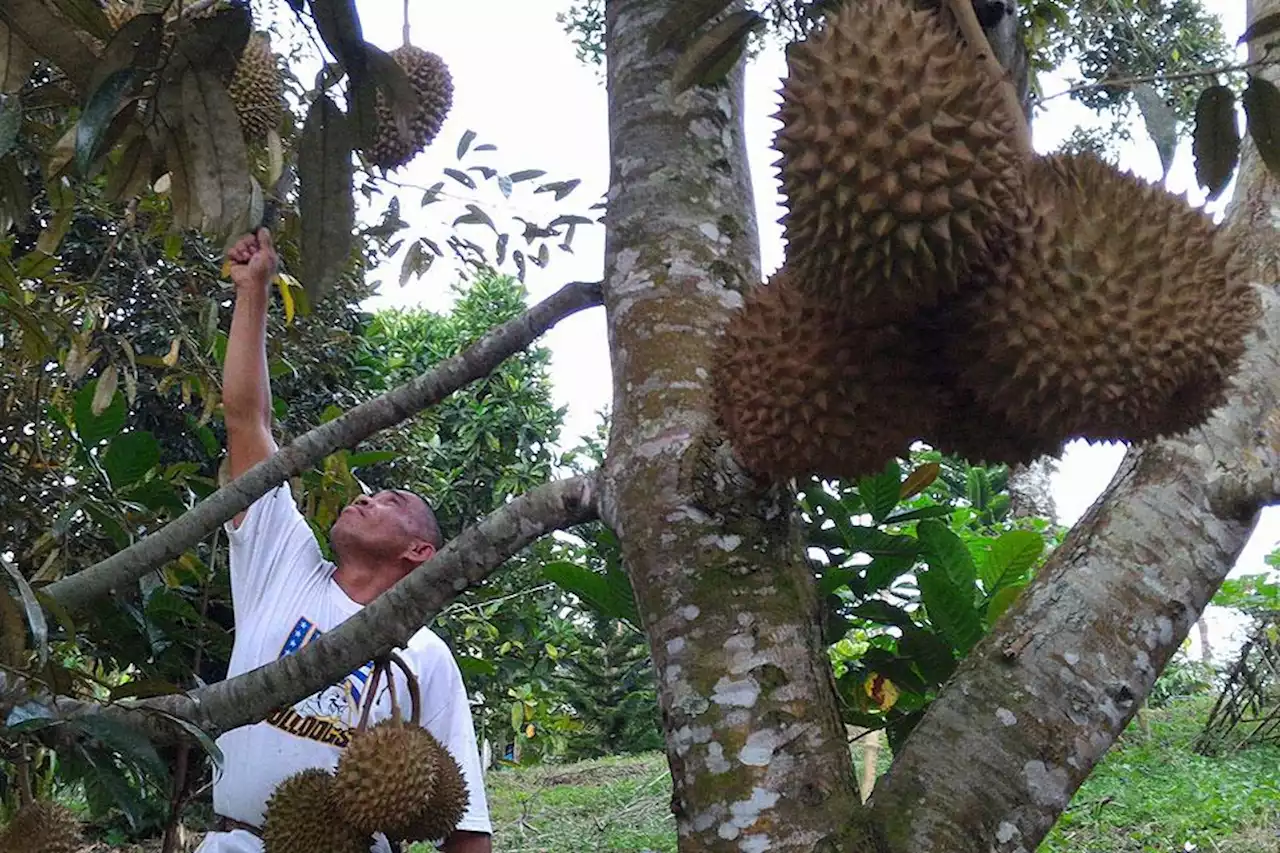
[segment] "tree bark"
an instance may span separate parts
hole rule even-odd
[[[380,430],[394,425],[490,373],[508,357],[523,350],[555,324],[579,311],[601,303],[598,283],[571,283],[517,317],[495,328],[466,350],[404,384],[350,410],[339,417],[304,434],[218,490],[178,518],[138,542],[91,567],[54,583],[41,590],[73,614],[84,610],[98,598],[129,586],[148,572],[177,557],[278,484],[305,471],[336,450],[353,446]]]
[[[1262,506],[1276,498],[1280,473],[1280,298],[1274,288],[1280,249],[1273,212],[1280,203],[1280,186],[1247,144],[1229,222],[1246,236],[1245,253],[1263,301],[1263,313],[1229,400],[1202,429],[1130,450],[1112,483],[989,636],[971,652],[911,736],[871,800],[893,852],[1004,853],[1035,850],[1086,777],[1124,729],[1240,555]],[[1250,4],[1250,20],[1280,8],[1280,0]]]
[[[565,529],[597,519],[597,474],[546,483],[518,497],[448,542],[438,554],[333,630],[289,656],[230,679],[184,693],[131,702],[126,700],[109,707],[65,699],[55,700],[60,715],[69,718],[90,714],[106,714],[143,729],[157,742],[170,742],[184,736],[182,729],[166,720],[165,715],[187,720],[214,737],[230,729],[265,719],[276,708],[291,705],[341,678],[375,656],[401,645],[467,587],[481,580],[524,547],[554,530]],[[7,718],[9,709],[0,702],[0,719]],[[20,696],[7,697],[10,704],[20,700]]]
[[[710,406],[709,367],[719,332],[747,288],[760,282],[758,242],[742,122],[744,69],[739,62],[724,83],[675,94],[669,82],[682,44],[650,56],[646,41],[664,15],[686,0],[607,0],[605,7],[611,161],[604,292],[614,383],[613,419],[602,493],[602,516],[617,534],[652,648],[674,788],[672,806],[683,851],[811,851],[836,832],[859,804],[830,668],[819,629],[812,575],[802,558],[787,490],[755,490],[733,463],[716,433]]]

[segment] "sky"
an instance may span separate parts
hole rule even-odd
[[[410,41],[441,56],[450,68],[454,85],[454,104],[436,143],[391,177],[400,183],[425,187],[445,179],[449,200],[422,208],[420,190],[401,190],[401,216],[408,222],[407,237],[428,233],[443,244],[450,222],[475,200],[508,227],[521,227],[506,216],[540,217],[543,223],[559,213],[599,214],[588,209],[603,198],[608,186],[609,162],[606,94],[601,70],[577,60],[572,42],[555,16],[569,7],[569,0],[488,0],[484,3],[413,3],[410,12]],[[561,447],[569,447],[598,424],[597,412],[611,402],[611,377],[603,309],[592,309],[562,322],[539,341],[551,350],[555,402],[568,407]],[[785,70],[781,46],[771,45],[748,64],[745,125],[760,228],[762,266],[766,274],[780,266],[784,246],[778,219],[782,213],[771,147],[780,82]],[[1119,444],[1089,444],[1079,440],[1067,446],[1052,485],[1061,523],[1073,524],[1108,485],[1126,448]],[[534,168],[547,171],[544,181],[578,178],[582,184],[562,203],[550,202],[550,194],[532,195],[533,183],[519,184],[507,200],[491,181],[472,191],[443,176],[444,167],[458,167],[455,145],[468,128],[478,135],[474,145],[491,142],[498,150],[466,158],[464,165],[485,164],[503,173]],[[554,249],[546,270],[530,265],[526,281],[531,302],[547,296],[567,281],[600,279],[603,270],[604,226],[579,227],[571,255]],[[373,274],[384,283],[366,307],[419,306],[445,311],[451,302],[458,269],[441,261],[428,274],[401,287],[397,281],[403,252]],[[1035,149],[1044,153],[1058,146],[1077,124],[1097,125],[1096,115],[1067,98],[1057,98],[1036,117],[1033,127]],[[357,0],[366,39],[389,51],[402,42],[401,3],[388,0]],[[1232,575],[1265,571],[1264,556],[1280,542],[1280,514],[1274,508],[1266,512]],[[1155,147],[1139,127],[1121,153],[1121,167],[1149,179],[1160,179],[1161,168]],[[1182,143],[1165,185],[1197,207],[1206,201],[1195,183],[1189,143]],[[1245,1],[1212,2],[1232,41],[1244,30]],[[494,237],[484,228],[462,226],[476,242],[492,247]],[[1064,78],[1052,74],[1042,85],[1047,96],[1066,87]],[[1206,209],[1220,216],[1234,185]],[[522,243],[517,230],[510,248]]]

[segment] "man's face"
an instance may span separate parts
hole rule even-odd
[[[384,490],[371,495],[360,495],[342,510],[331,531],[330,537],[337,551],[354,551],[384,559],[406,558],[416,562],[421,562],[433,555],[435,550],[427,538],[431,529],[431,520],[426,506],[416,494],[402,490]]]

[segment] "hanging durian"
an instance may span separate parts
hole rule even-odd
[[[847,0],[818,31],[790,48],[775,146],[788,211],[782,219],[788,262],[798,272],[798,284],[838,310],[853,311],[865,322],[903,317],[962,286],[971,263],[988,253],[990,232],[1023,198],[1026,160],[1013,142],[1019,119],[1008,113],[1000,81],[934,13],[915,10],[904,0]]]
[[[370,162],[385,170],[393,170],[404,165],[434,141],[452,107],[453,83],[448,67],[438,55],[406,43],[389,53],[405,71],[416,97],[416,106],[409,119],[409,137],[400,134],[388,103],[380,90],[376,96],[377,137],[369,155]]]
[[[731,316],[719,345],[713,376],[713,397],[718,419],[744,466],[774,482],[811,475],[852,478],[879,472],[889,459],[906,453],[913,439],[930,432],[936,409],[926,403],[914,375],[920,362],[916,341],[896,326],[858,327],[798,287],[795,274],[787,269],[747,293],[744,305]]]
[[[1021,253],[1005,271],[989,277],[967,309],[972,328],[955,354],[962,383],[987,408],[998,412],[1022,432],[1101,440],[1143,441],[1179,433],[1202,423],[1224,400],[1259,308],[1258,298],[1232,259],[1233,247],[1208,216],[1163,188],[1120,171],[1090,153],[1038,157],[1031,170],[1030,190],[1040,209],[1035,250]]]
[[[262,832],[265,853],[367,853],[372,845],[372,836],[360,833],[347,822],[335,819],[335,804],[333,796],[333,775],[324,769],[311,768],[290,775],[278,785],[268,800]]]
[[[264,31],[251,34],[228,86],[228,91],[234,103],[237,115],[247,142],[263,142],[270,131],[278,128],[284,115],[284,89],[282,77],[271,49],[270,34]]]
[[[395,719],[388,719],[354,734],[340,757],[335,773],[334,800],[340,816],[358,830],[366,833],[383,832],[390,838],[403,837],[426,812],[437,783],[437,753],[431,736],[424,728]]]
[[[442,743],[428,733],[427,737],[432,745],[437,776],[432,794],[425,810],[413,825],[400,832],[388,833],[388,837],[396,841],[432,843],[447,838],[456,828],[465,813],[470,801],[469,791],[459,763]]]
[[[16,810],[9,823],[0,834],[0,851],[7,853],[77,853],[83,845],[77,821],[70,809],[60,804],[44,800],[34,800]]]

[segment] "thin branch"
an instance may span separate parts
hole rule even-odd
[[[1246,63],[1227,65],[1201,70],[1120,78],[1113,78],[1091,83],[1078,84],[1037,100],[1038,104],[1079,92],[1114,86],[1130,86],[1139,84],[1214,76],[1242,71],[1247,71],[1257,67],[1276,64],[1277,59],[1264,57]]]
[[[971,0],[948,0],[948,6],[973,54],[981,62],[987,66],[989,71],[997,80],[1006,102],[1006,108],[1016,125],[1014,141],[1020,153],[1030,159],[1034,154],[1031,132],[1016,91],[1005,70],[996,57],[977,17]]]
[[[552,531],[569,528],[598,519],[597,474],[593,473],[541,485],[516,498],[451,540],[432,558],[345,622],[295,653],[241,675],[182,694],[138,700],[122,700],[111,707],[68,699],[56,699],[60,717],[69,718],[102,713],[142,729],[158,742],[170,742],[184,735],[162,716],[173,715],[190,721],[215,737],[225,731],[265,719],[276,708],[287,707],[339,680],[366,662],[403,644],[471,584],[476,584],[525,547]]]
[[[570,283],[520,316],[493,329],[467,350],[438,364],[435,368],[374,399],[358,405],[341,416],[302,435],[221,488],[169,524],[98,564],[47,586],[43,591],[72,613],[81,612],[99,597],[128,587],[146,574],[178,556],[287,478],[301,474],[338,449],[352,447],[377,432],[401,422],[489,373],[511,356],[522,351],[555,324],[579,311],[600,304],[599,283]]]

